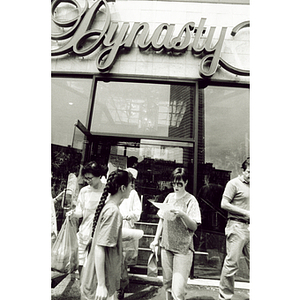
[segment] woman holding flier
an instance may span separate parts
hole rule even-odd
[[[188,180],[187,171],[183,168],[176,168],[172,173],[171,178],[174,192],[167,195],[164,203],[169,204],[171,208],[169,211],[162,209],[158,211],[158,216],[160,217],[154,241],[149,245],[153,252],[159,244],[160,235],[162,237],[160,242],[161,250],[161,259],[163,274],[163,282],[166,293],[166,299],[185,300],[185,291],[188,278],[192,264],[194,248],[193,245],[193,235],[201,221],[201,216],[198,202],[194,196],[185,190]]]

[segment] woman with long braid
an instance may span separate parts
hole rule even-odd
[[[123,219],[118,207],[124,199],[129,197],[129,194],[132,189],[132,176],[129,172],[122,170],[115,170],[110,174],[95,213],[91,235],[92,239],[91,246],[87,260],[82,270],[81,289],[82,299],[89,300],[102,300],[106,299],[111,300],[115,299],[114,295],[120,286],[121,269],[122,261],[122,225]]]

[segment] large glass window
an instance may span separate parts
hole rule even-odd
[[[208,253],[208,259],[210,263],[209,273],[199,266],[195,265],[198,274],[204,277],[219,278],[224,259],[226,252],[226,246],[224,232],[227,220],[227,212],[221,208],[220,204],[226,183],[231,179],[241,173],[241,164],[249,155],[249,108],[250,104],[249,95],[249,89],[226,87],[218,87],[210,86],[203,90],[204,102],[204,117],[205,163],[198,165],[198,191],[197,198],[201,207],[202,219],[202,228],[199,248],[203,251]],[[243,256],[240,261],[240,267],[235,279],[244,281],[249,279],[249,271],[246,263]]]
[[[51,93],[51,143],[56,145],[65,146],[72,145],[74,130],[74,125],[77,120],[81,120],[85,124],[87,116],[87,112],[91,87],[92,79],[59,78],[52,78]]]
[[[187,190],[195,195],[201,208],[202,225],[196,233],[195,250],[206,253],[210,268],[204,269],[200,261],[194,263],[197,276],[208,278],[219,278],[224,257],[226,252],[224,230],[228,213],[219,207],[226,182],[240,174],[242,161],[249,155],[249,105],[249,89],[229,87],[211,86],[198,90],[198,108],[195,107],[195,84],[175,83],[113,81],[105,82],[95,78],[95,94],[91,94],[92,79],[52,78],[52,188],[54,197],[67,185],[68,174],[72,172],[78,175],[78,168],[82,161],[95,160],[112,168],[126,168],[128,158],[134,156],[138,158],[136,188],[143,204],[142,222],[157,222],[157,210],[148,200],[162,202],[172,189],[169,176],[174,169],[180,166],[188,169],[189,178]],[[242,258],[237,279],[246,280],[250,277]],[[91,124],[90,132],[73,127],[78,119],[84,125]],[[91,110],[91,120],[86,120],[89,106],[89,99],[93,100]],[[194,118],[198,116],[198,128],[194,131]],[[196,144],[198,153],[197,164],[195,160]],[[193,135],[198,131],[198,136]]]
[[[236,177],[240,172],[241,168],[241,164],[249,155],[250,112],[249,89],[226,87],[208,87],[205,91],[205,159],[206,163],[212,163],[217,170],[231,171],[231,178]]]
[[[82,155],[83,142],[84,136],[79,130],[75,130],[74,125],[78,119],[85,123],[86,121],[92,80],[81,78],[79,79],[73,78],[53,77],[51,87],[51,175],[51,185],[53,198],[60,194],[67,186],[68,177],[70,173],[78,174]],[[57,220],[58,228],[60,228],[64,215],[59,201],[56,205]]]
[[[102,82],[98,81],[97,86],[94,111],[91,130],[93,132],[119,134],[131,134],[166,137],[187,138],[192,138],[193,132],[192,128],[193,122],[192,108],[194,96],[194,86],[175,84],[160,84],[125,82]]]

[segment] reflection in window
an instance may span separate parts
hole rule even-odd
[[[119,142],[117,146],[111,146],[110,153],[111,155],[126,156],[128,157],[133,156],[137,157],[139,162],[145,159],[150,159],[164,161],[169,162],[175,165],[178,164],[186,166],[192,161],[193,155],[193,143],[176,142],[153,140],[142,139],[141,142],[134,147],[127,146],[126,143]]]
[[[147,204],[147,199],[155,199],[161,202],[165,199],[167,193],[174,190],[171,185],[170,176],[173,170],[177,167],[185,167],[188,171],[189,177],[189,181],[187,189],[193,191],[193,166],[192,161],[194,153],[194,143],[169,141],[165,140],[143,139],[136,143],[121,141],[109,143],[105,148],[105,141],[99,141],[98,146],[94,148],[99,150],[94,155],[94,159],[107,157],[107,161],[110,171],[119,168],[126,168],[128,156],[134,156],[138,159],[138,163],[136,167],[138,174],[136,184],[136,189],[140,195],[143,195],[145,207],[142,219],[147,220],[152,211],[156,217],[155,207]]]
[[[193,89],[191,86],[166,84],[139,83],[121,82],[111,82],[107,83],[99,82],[97,84],[96,98],[93,118],[92,123],[92,131],[103,133],[119,133],[145,135],[155,136],[188,138],[192,138],[192,126],[193,122],[192,117]]]
[[[141,140],[140,151],[140,156],[147,158],[151,158],[155,160],[159,160],[168,161],[177,164],[182,164],[187,166],[192,159],[193,150],[192,152],[193,144],[191,143],[170,142],[164,141],[163,143],[160,141],[145,140]]]
[[[86,120],[89,97],[92,81],[89,79],[61,78],[52,78],[51,91],[51,132],[52,134],[51,143],[56,145],[67,146],[72,144],[74,129],[74,123],[78,120],[85,124]]]
[[[205,159],[206,163],[212,163],[214,168],[224,171],[231,171],[231,178],[236,177],[240,172],[241,168],[241,164],[249,155],[249,132],[250,120],[249,116],[250,112],[249,89],[245,89],[228,87],[208,87],[205,91]]]

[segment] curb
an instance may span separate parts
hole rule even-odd
[[[151,284],[153,285],[162,286],[163,284],[163,280],[162,276],[152,277],[148,277],[147,275],[137,274],[130,274],[129,272],[129,278],[132,282],[145,283]],[[217,287],[219,286],[219,280],[203,279],[190,279],[189,277],[187,284],[193,286]],[[250,283],[246,282],[235,282],[235,289],[250,290]]]

